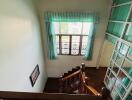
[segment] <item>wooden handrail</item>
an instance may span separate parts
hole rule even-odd
[[[76,71],[73,73],[61,79],[63,80],[63,81],[68,79],[80,73],[81,71],[82,70],[77,70],[79,71]]]
[[[88,90],[93,94],[96,96],[101,96],[101,95],[98,91],[97,93],[97,89],[96,91],[92,86],[87,85],[85,82],[86,81],[85,76],[86,78],[85,73],[81,72],[81,76],[82,86],[83,84],[86,88]]]
[[[87,85],[85,82],[85,77],[86,77],[84,72],[81,71],[81,69],[77,71],[61,79],[63,81],[68,79],[80,73],[81,77],[80,78],[82,79],[80,79],[83,86],[94,95],[97,96],[101,96],[101,95],[98,91],[97,93],[97,89],[96,91],[92,86]]]
[[[97,96],[91,96],[86,94],[84,95],[80,94],[82,95],[76,94],[72,94],[58,93],[35,93],[21,92],[14,92],[0,91],[0,99],[1,99],[5,100],[4,99],[8,100],[6,99],[11,100],[15,100],[13,99],[18,100],[26,100],[24,99],[29,100],[59,100],[60,98],[64,100],[101,100],[101,97]]]
[[[98,92],[96,91],[98,90],[96,90],[91,86],[84,84],[86,88],[92,92],[95,96],[100,96],[102,95]]]

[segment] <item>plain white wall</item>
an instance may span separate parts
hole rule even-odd
[[[38,0],[40,1],[35,0],[37,1],[38,8],[40,13],[41,27],[42,25],[43,40],[45,48],[45,57],[46,61],[47,73],[49,77],[57,77],[61,75],[65,72],[72,69],[72,67],[74,67],[81,64],[83,62],[89,67],[96,67],[97,64],[100,56],[99,57],[100,50],[102,46],[102,44],[104,40],[104,35],[107,23],[108,16],[110,11],[110,9],[109,9],[111,5],[111,0]],[[93,59],[89,61],[87,61],[83,60],[83,57],[79,56],[59,56],[57,60],[50,60],[48,59],[47,46],[47,39],[44,18],[43,16],[45,11],[77,11],[82,12],[80,11],[87,12],[98,12],[100,15],[100,22],[97,26],[96,35],[94,44],[93,55]]]
[[[44,87],[47,77],[45,69],[45,65],[43,57],[42,49],[40,32],[40,28],[38,19],[35,8],[32,1],[30,0],[0,0],[0,91],[14,91],[33,92],[42,92],[44,88]],[[37,80],[35,85],[32,88],[29,78],[30,75],[37,64],[39,64],[40,68],[40,75]]]
[[[99,65],[102,67],[108,67],[109,65],[109,64],[111,57],[114,47],[114,46],[115,45],[110,42],[106,40],[105,39],[104,43],[101,55]]]

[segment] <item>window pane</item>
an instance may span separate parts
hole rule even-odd
[[[125,21],[128,15],[129,9],[130,9],[130,5],[125,5],[121,6],[112,8],[110,19],[112,20]]]
[[[121,99],[118,93],[117,94],[117,90],[114,88],[113,87],[112,94],[112,98],[114,98],[114,100],[121,100]]]
[[[62,44],[62,54],[69,54],[69,36],[62,36],[61,38],[62,42],[61,40]]]
[[[114,75],[113,74],[112,72],[110,75],[108,86],[109,89],[111,90],[115,83],[116,79]]]
[[[130,93],[127,98],[126,100],[132,100],[132,93]]]
[[[116,74],[117,74],[119,70],[119,66],[118,68],[115,64],[112,69],[115,73]]]
[[[69,54],[69,49],[62,49],[62,54]]]
[[[122,55],[118,54],[116,58],[116,64],[120,66],[124,58]]]
[[[125,60],[123,64],[123,68],[132,78],[132,65],[129,61]]]
[[[82,34],[87,34],[88,35],[91,28],[92,23],[88,22],[83,22],[83,30]]]
[[[68,22],[68,34],[81,34],[82,28],[82,22]]]
[[[59,22],[53,22],[53,25],[55,34],[59,34]]]
[[[128,25],[127,30],[124,36],[123,35],[123,39],[128,40],[126,41],[132,42],[132,33],[131,35],[132,31],[132,25]]]
[[[113,67],[114,65],[113,61],[110,62],[110,67]]]
[[[116,5],[129,2],[132,0],[113,0],[113,5]]]
[[[88,36],[83,36],[82,39],[82,43],[81,54],[84,55],[85,53],[86,48],[88,39]]]
[[[56,36],[56,44],[57,50],[57,54],[59,54],[59,36]]]
[[[129,21],[132,22],[132,10],[129,17]]]
[[[62,49],[69,49],[69,36],[62,36],[61,38],[62,42],[61,40],[62,44]]]
[[[79,54],[79,48],[80,40],[80,36],[72,36],[72,41],[71,54],[75,55]]]
[[[119,50],[119,53],[123,55],[126,55],[128,47],[128,46],[122,43]]]
[[[117,39],[107,34],[106,33],[106,38],[105,39],[113,44],[115,44],[117,40]]]
[[[114,87],[120,94],[122,97],[124,95],[126,91],[125,90],[123,86],[122,86],[120,81],[118,80],[120,79],[117,79]]]
[[[67,34],[68,32],[68,23],[66,22],[60,22],[60,31],[61,33],[59,34]]]
[[[132,61],[132,48],[130,47],[128,51],[127,58],[128,56],[128,59]]]
[[[123,73],[125,72],[120,71],[118,77],[119,80],[127,87],[130,82],[130,79]]]
[[[110,22],[108,23],[107,32],[114,35],[118,37],[120,37],[122,31],[124,26],[124,24],[120,23]]]
[[[107,76],[105,79],[106,84],[109,84],[109,80]]]

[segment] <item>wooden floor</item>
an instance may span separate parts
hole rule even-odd
[[[86,72],[85,70],[86,75],[89,79],[88,84],[95,88],[98,92],[100,92],[102,87],[104,86],[103,82],[107,68],[102,67],[98,69],[90,67],[86,68]],[[59,83],[58,78],[48,78],[44,91],[44,92],[49,93],[58,93],[59,91]]]

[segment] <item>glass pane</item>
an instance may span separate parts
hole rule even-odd
[[[81,54],[84,55],[85,53],[86,48],[88,39],[88,36],[83,36],[82,39],[82,43]]]
[[[78,55],[79,54],[79,50],[71,50],[71,54],[74,55]]]
[[[115,50],[118,51],[119,51],[121,44],[121,42],[118,42],[116,45],[116,46]]]
[[[127,30],[123,37],[123,39],[128,40],[126,41],[132,42],[132,25],[128,25]]]
[[[113,89],[112,92],[112,96],[114,99],[115,100],[121,100],[120,96],[119,95],[115,89]]]
[[[130,93],[127,98],[126,100],[132,100],[132,94]]]
[[[59,36],[56,36],[56,42],[57,54],[59,54]]]
[[[125,60],[123,64],[123,68],[128,74],[129,75],[132,77],[132,65],[129,61]]]
[[[72,48],[71,53],[71,54],[76,55],[79,53],[79,48],[80,40],[80,36],[72,36],[72,45],[71,50]]]
[[[109,22],[107,29],[107,32],[112,34],[118,37],[120,37],[121,34],[124,26],[125,25],[121,23]]]
[[[108,69],[107,74],[107,76],[109,76],[111,71],[109,70],[111,69]]]
[[[121,71],[120,70],[118,77],[119,80],[127,87],[129,85],[130,81],[130,79]]]
[[[116,74],[117,74],[119,70],[119,66],[118,68],[115,64],[112,69],[115,73]]]
[[[109,35],[106,35],[106,40],[114,44],[115,44],[117,40],[113,37]]]
[[[53,25],[55,34],[59,34],[59,22],[53,22]]]
[[[125,93],[126,92],[124,88],[121,84],[120,80],[118,79],[117,79],[114,87],[119,93],[122,97],[123,97]]]
[[[132,61],[132,48],[130,47],[127,54],[128,59]]]
[[[61,33],[59,34],[67,34],[68,32],[68,23],[66,22],[60,22],[60,31]]]
[[[132,10],[129,18],[129,21],[132,22]]]
[[[110,19],[112,20],[125,21],[128,15],[129,9],[130,9],[130,5],[125,5],[117,7],[116,7],[112,9]]]
[[[120,66],[124,58],[122,55],[118,54],[117,53],[116,61],[115,59],[116,64]]]
[[[62,54],[69,54],[69,49],[62,49]]]
[[[105,79],[105,83],[108,84],[109,84],[109,80],[107,76]]]
[[[129,2],[132,1],[132,0],[113,0],[113,5],[116,5]]]
[[[126,45],[122,43],[119,50],[119,53],[123,55],[126,55],[127,51],[129,47]]]
[[[57,54],[59,54],[60,53],[58,48],[57,50]]]
[[[83,30],[82,34],[87,34],[87,35],[91,32],[88,32],[92,29],[91,28],[92,23],[88,22],[83,22]]]
[[[62,41],[62,49],[69,49],[69,36],[63,36],[61,37]]]
[[[117,53],[115,51],[112,57],[112,60],[116,60],[115,59],[117,55]]]
[[[113,67],[114,65],[113,61],[110,62],[110,67]]]
[[[81,34],[82,30],[82,22],[68,22],[68,34]]]
[[[112,74],[114,73],[111,73],[109,79],[108,88],[111,90],[113,87],[115,83],[116,79],[116,77]]]

